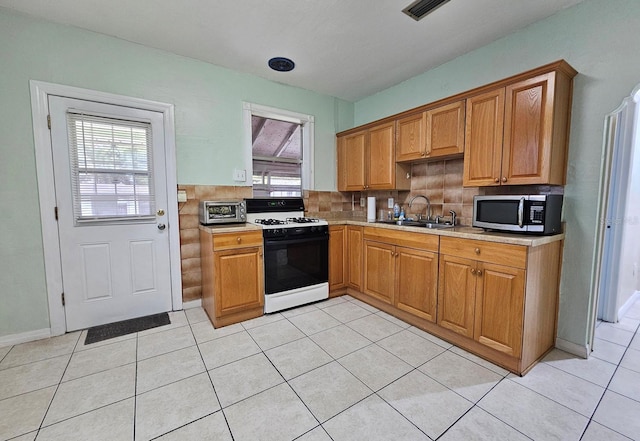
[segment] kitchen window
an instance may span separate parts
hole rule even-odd
[[[314,120],[313,116],[300,114],[280,109],[272,108],[244,102],[245,125],[251,153],[251,175],[254,197],[301,197],[303,189],[312,189],[313,177],[313,134]]]

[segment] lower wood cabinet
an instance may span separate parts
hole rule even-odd
[[[347,226],[343,225],[331,225],[329,228],[329,289],[330,295],[347,287],[347,260],[346,256],[347,246]]]
[[[558,292],[562,246],[562,240],[552,240],[530,246],[371,227],[354,231],[353,242],[347,228],[347,257],[362,250],[361,288],[347,283],[347,292],[351,295],[454,344],[518,374],[523,374],[555,344]],[[348,261],[349,270],[348,279],[354,278],[359,264],[353,269]]]
[[[214,326],[219,327],[256,317],[263,315],[264,302],[263,279],[263,240],[262,231],[215,234],[200,230],[202,278],[202,286],[203,290],[202,299],[203,306]]]
[[[521,351],[525,284],[525,270],[442,254],[440,258],[440,272],[438,304],[438,325],[475,340],[494,349],[519,358]]]
[[[347,251],[345,255],[347,262],[347,284],[348,288],[360,291],[362,286],[363,260],[363,227],[359,226],[349,225],[347,227]]]
[[[381,229],[371,227],[364,230],[363,258],[364,264],[362,291],[380,301],[432,322],[436,320],[438,257],[438,236]]]

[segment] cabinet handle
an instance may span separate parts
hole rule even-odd
[[[499,178],[496,177],[495,179],[494,177],[494,181],[495,183],[499,183],[500,182]]]
[[[241,237],[237,237],[237,243],[240,244],[241,242]]]
[[[476,274],[476,270],[475,268],[471,268],[470,272],[472,272],[470,273],[474,275]]]
[[[503,183],[507,182],[507,178],[506,177],[502,177],[502,181]]]
[[[477,275],[480,276],[482,276],[483,273],[482,270],[478,269],[477,271]]]
[[[474,251],[476,255],[479,255],[481,252],[480,248],[475,248]]]

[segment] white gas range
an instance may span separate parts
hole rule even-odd
[[[328,298],[329,289],[328,284],[328,223],[324,220],[304,217],[304,204],[301,198],[267,198],[263,199],[247,199],[247,222],[260,225],[263,229],[264,246],[265,314]]]

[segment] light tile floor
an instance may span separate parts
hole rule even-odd
[[[86,331],[0,349],[0,440],[198,440],[273,441],[372,440],[640,440],[640,303],[618,324],[598,323],[594,354],[587,361],[554,349],[524,377],[519,377],[348,296],[344,296],[215,330],[201,308],[171,313],[171,325],[85,346]]]

